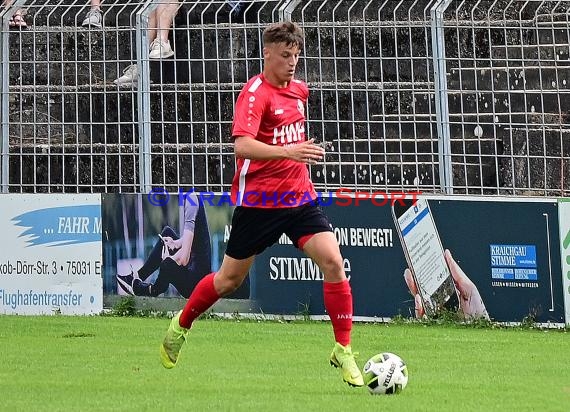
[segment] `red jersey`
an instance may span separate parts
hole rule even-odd
[[[232,133],[232,137],[248,136],[269,145],[285,146],[298,144],[305,141],[305,107],[308,96],[308,87],[303,81],[292,80],[286,88],[278,88],[272,85],[261,74],[251,78],[241,91],[236,103]],[[276,160],[257,160],[238,158],[236,171],[232,185],[232,200],[236,205],[267,208],[281,208],[298,206],[317,198],[306,164],[288,159]]]

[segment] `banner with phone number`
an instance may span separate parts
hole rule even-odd
[[[101,213],[101,196],[96,194],[70,195],[56,194],[0,194],[0,231],[4,240],[0,252],[0,314],[98,314],[103,310],[102,287]]]

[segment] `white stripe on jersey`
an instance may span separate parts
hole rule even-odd
[[[243,198],[245,190],[245,179],[250,163],[250,159],[245,159],[244,162],[243,166],[240,172],[239,181],[239,187],[238,191],[237,204],[236,206],[241,206],[243,202]]]
[[[248,90],[248,92],[253,93],[257,90],[262,83],[263,82],[261,78],[258,77],[252,84]]]

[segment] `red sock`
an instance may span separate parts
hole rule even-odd
[[[193,321],[214,304],[220,297],[214,287],[214,282],[213,282],[215,273],[210,273],[202,279],[200,281],[196,286],[188,300],[183,310],[179,320],[180,327],[190,328]]]
[[[325,307],[330,317],[336,341],[344,346],[350,344],[351,338],[350,338],[352,326],[352,316],[353,310],[351,288],[348,279],[344,281],[335,283],[323,282],[324,301]]]

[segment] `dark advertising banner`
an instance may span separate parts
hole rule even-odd
[[[564,323],[564,310],[558,229],[557,203],[541,201],[486,201],[428,198],[420,197],[416,208],[393,212],[390,206],[375,206],[370,200],[343,206],[336,202],[324,208],[331,221],[344,258],[353,292],[355,317],[392,317],[396,315],[410,316],[432,314],[442,307],[458,308],[468,316],[484,316],[496,321],[519,322],[529,316],[539,322]],[[263,313],[295,314],[308,311],[315,315],[325,314],[322,296],[322,275],[311,261],[282,238],[282,242],[263,253],[256,261],[253,295]],[[408,270],[406,254],[415,267],[414,276]]]
[[[355,319],[386,318],[397,316],[433,316],[443,309],[460,311],[467,317],[484,317],[503,322],[519,322],[528,317],[538,322],[564,323],[565,309],[562,283],[558,205],[555,200],[523,201],[496,198],[489,200],[441,197],[410,197],[392,207],[389,201],[360,198],[323,195],[323,209],[330,219],[344,259],[344,265],[352,287]],[[188,297],[197,282],[206,274],[219,268],[231,229],[232,206],[227,196],[207,194],[182,194],[140,195],[120,194],[104,195],[102,208],[103,230],[104,293],[126,295]],[[231,298],[247,299],[252,312],[281,315],[326,315],[323,303],[322,284],[323,276],[316,264],[295,248],[285,235],[279,242],[257,257],[246,282]]]
[[[348,206],[344,207],[333,204],[323,208],[331,222],[344,259],[345,270],[350,279],[353,295],[355,316],[382,317],[390,317],[398,313],[409,314],[409,308],[412,297],[404,288],[403,276],[404,262],[389,207],[377,207],[368,202],[361,202],[359,206]],[[311,314],[325,314],[323,302],[322,285],[323,276],[314,263],[301,252],[296,250],[287,237],[282,237],[280,243],[257,257],[255,270],[256,278],[254,295],[264,313],[300,313],[309,310]]]

